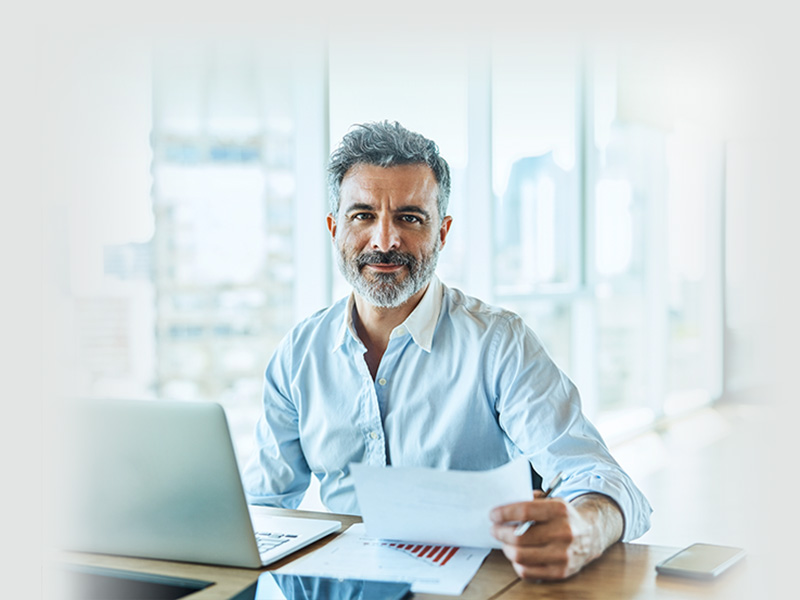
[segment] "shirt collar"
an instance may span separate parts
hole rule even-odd
[[[346,303],[346,304],[340,329],[336,337],[332,352],[334,352],[340,348],[346,341],[348,334],[351,335],[354,340],[359,340],[353,323],[353,315],[355,306],[354,293],[352,291]]]
[[[390,339],[407,334],[411,335],[413,340],[425,351],[431,352],[433,336],[441,309],[443,294],[443,286],[438,277],[434,274],[425,293],[418,304],[406,320],[395,328],[390,335]],[[355,306],[354,292],[351,292],[346,304],[341,327],[337,336],[332,350],[336,351],[343,345],[349,334],[355,340],[359,340],[353,321]]]
[[[390,339],[406,334],[410,334],[415,342],[423,349],[430,353],[432,345],[433,336],[440,312],[443,294],[441,282],[435,274],[431,279],[428,288],[419,303],[405,321],[396,327],[390,335]]]

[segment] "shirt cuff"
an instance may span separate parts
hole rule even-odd
[[[580,496],[591,493],[599,493],[612,499],[621,510],[623,518],[623,532],[621,541],[625,542],[630,541],[642,536],[650,527],[651,506],[639,490],[635,488],[631,489],[625,482],[602,477],[603,476],[587,474],[579,476],[572,481],[567,480],[562,488],[556,495],[570,502]]]

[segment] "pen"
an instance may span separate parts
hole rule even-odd
[[[563,478],[563,472],[560,472],[551,482],[548,488],[540,498],[547,498],[557,489],[562,482]],[[525,521],[517,526],[514,532],[516,537],[522,536],[534,523],[534,521]]]

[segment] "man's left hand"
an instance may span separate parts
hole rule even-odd
[[[520,577],[529,580],[556,580],[566,578],[578,572],[582,567],[602,554],[607,547],[620,539],[623,528],[622,514],[616,503],[606,496],[599,494],[586,494],[569,503],[560,498],[539,498],[543,494],[537,490],[534,495],[534,500],[501,506],[492,510],[490,517],[493,522],[492,534],[503,543],[503,551]],[[514,533],[519,522],[535,521],[525,533],[518,537]]]

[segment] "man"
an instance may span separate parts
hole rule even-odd
[[[649,528],[650,504],[613,459],[594,427],[582,416],[577,389],[549,358],[538,339],[518,316],[444,286],[434,274],[439,252],[444,247],[453,219],[446,214],[450,187],[449,168],[433,142],[394,123],[383,122],[355,126],[332,155],[329,168],[331,212],[326,218],[339,267],[354,293],[300,323],[282,340],[266,370],[263,410],[256,434],[256,451],[244,474],[250,502],[296,508],[313,474],[319,478],[322,502],[335,513],[359,513],[348,464],[421,466],[465,470],[490,470],[523,454],[546,481],[562,470],[566,478],[554,497],[497,507],[492,513],[493,531],[519,576],[528,579],[559,579],[572,575],[617,540],[637,538]],[[516,537],[514,522],[535,521],[525,534]]]

